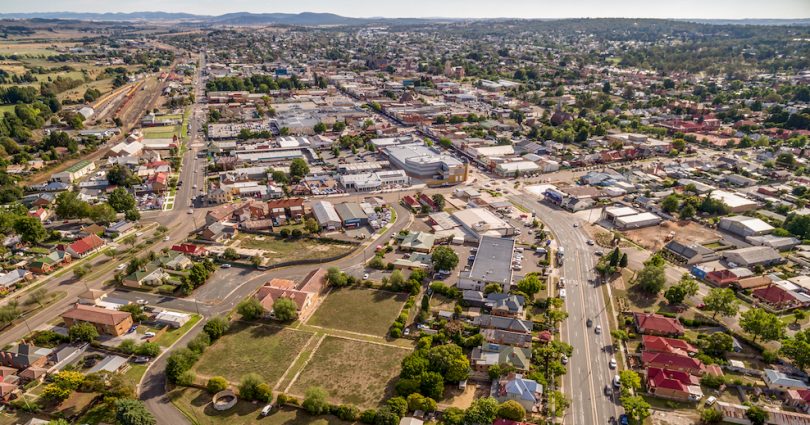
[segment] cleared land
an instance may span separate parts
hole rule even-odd
[[[356,245],[345,244],[329,243],[305,238],[293,239],[284,239],[271,236],[260,236],[245,234],[244,233],[237,236],[240,248],[252,249],[256,249],[265,251],[264,256],[271,259],[267,264],[275,264],[283,262],[307,259],[324,259],[347,253],[356,249]]]
[[[175,135],[179,135],[179,126],[159,126],[157,127],[148,127],[141,129],[143,130],[144,138],[151,139],[167,139],[171,138]]]
[[[308,321],[308,325],[331,328],[364,334],[383,336],[387,333],[388,329],[399,314],[403,304],[407,299],[407,295],[368,289],[340,289],[331,291]]]
[[[688,222],[676,222],[678,223],[666,222],[660,226],[654,226],[638,229],[629,230],[624,232],[627,238],[638,244],[646,249],[656,251],[662,248],[667,242],[667,238],[672,232],[679,241],[687,244],[694,243],[700,243],[720,239],[719,233],[693,222]]]
[[[223,412],[216,411],[211,404],[211,395],[202,390],[190,388],[183,388],[172,391],[169,395],[175,405],[197,424],[202,425],[227,424],[231,425],[252,424],[258,423],[268,425],[346,425],[351,424],[332,416],[326,416],[314,417],[310,416],[301,409],[285,408],[279,410],[266,417],[259,416],[264,405],[239,400],[233,409]]]
[[[328,335],[290,388],[290,393],[302,396],[311,386],[321,386],[328,391],[331,401],[337,403],[350,403],[365,407],[375,407],[393,394],[393,386],[399,373],[401,360],[412,351],[374,343],[362,342]]]
[[[271,387],[278,381],[312,335],[311,333],[263,325],[254,325],[239,322],[233,323],[229,332],[207,349],[195,367],[198,373],[207,376],[220,375],[237,385],[242,376],[248,373],[255,372],[262,376]]]

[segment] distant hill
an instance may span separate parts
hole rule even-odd
[[[184,21],[215,25],[267,25],[271,24],[309,26],[336,25],[358,25],[376,23],[407,25],[447,22],[470,21],[496,21],[511,20],[515,18],[472,19],[452,18],[384,18],[380,17],[368,18],[359,18],[347,17],[331,13],[304,12],[300,13],[257,13],[243,12],[231,13],[215,16],[153,11],[144,12],[116,13],[65,12],[0,13],[0,19],[62,19],[92,21],[128,22],[135,21]],[[798,19],[678,19],[674,21],[721,25],[747,25],[810,26],[810,18],[800,18]],[[540,19],[519,19],[523,21],[556,21]]]

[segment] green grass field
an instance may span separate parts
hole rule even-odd
[[[219,375],[224,377],[234,384],[238,384],[242,376],[252,372],[257,373],[263,377],[271,387],[275,385],[313,334],[312,333],[262,325],[253,325],[237,322],[232,324],[231,328],[228,333],[207,349],[195,366],[196,372],[210,377]]]
[[[265,257],[272,259],[268,264],[276,264],[282,262],[306,259],[325,259],[340,254],[347,253],[355,249],[356,245],[340,244],[333,244],[321,242],[304,238],[296,239],[283,239],[270,236],[257,236],[242,233],[236,237],[240,241],[239,248],[258,249],[266,251]]]
[[[401,360],[411,352],[411,350],[372,343],[356,341],[338,337],[327,336],[291,387],[290,393],[300,396],[304,395],[307,389],[313,386],[321,386],[328,391],[331,401],[335,403],[350,403],[364,407],[375,407],[393,395],[393,385],[399,373]]]
[[[349,425],[349,422],[342,421],[332,415],[315,417],[310,416],[301,409],[285,408],[276,411],[265,417],[259,416],[264,405],[240,401],[230,410],[223,412],[216,411],[211,405],[211,395],[201,390],[192,388],[182,388],[172,391],[169,395],[174,405],[186,415],[194,423],[200,425],[213,425],[224,424],[233,425],[252,424],[275,425]]]
[[[175,135],[179,135],[179,126],[169,127],[163,126],[158,127],[148,127],[141,129],[143,130],[144,138],[151,139],[167,139],[171,138]]]
[[[326,327],[364,334],[384,336],[392,323],[399,314],[403,304],[407,299],[407,295],[369,289],[341,289],[331,291],[308,321],[307,325]]]

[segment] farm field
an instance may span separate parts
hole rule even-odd
[[[278,381],[313,334],[312,333],[264,325],[253,325],[235,321],[227,334],[214,343],[205,352],[195,366],[197,372],[208,377],[212,376],[221,375],[234,384],[238,384],[242,376],[250,372],[259,373],[272,387]]]
[[[357,247],[355,245],[343,244],[332,244],[304,238],[294,239],[284,239],[271,236],[258,236],[246,234],[238,234],[237,239],[241,248],[265,250],[264,256],[271,259],[267,264],[271,264],[306,259],[324,259],[352,251]]]
[[[215,425],[222,424],[235,425],[252,424],[275,425],[349,425],[349,423],[330,415],[315,417],[310,416],[301,409],[289,408],[283,408],[265,417],[260,416],[261,409],[265,406],[240,400],[232,409],[224,412],[216,411],[211,405],[211,395],[204,391],[192,388],[179,388],[168,394],[173,403],[177,407],[197,425]]]
[[[308,388],[316,385],[326,389],[333,403],[349,403],[364,407],[375,407],[392,395],[394,382],[399,373],[401,360],[410,353],[410,349],[394,347],[386,345],[359,341],[333,336],[326,336],[310,360],[293,383],[289,392],[298,396],[303,396]]]
[[[309,319],[307,325],[338,329],[368,335],[385,336],[389,328],[398,315],[404,303],[407,299],[407,295],[369,289],[338,289],[330,292],[323,301],[321,305]]]

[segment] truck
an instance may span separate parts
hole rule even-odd
[[[563,265],[564,257],[564,247],[559,247],[556,253],[556,258],[558,267]]]

